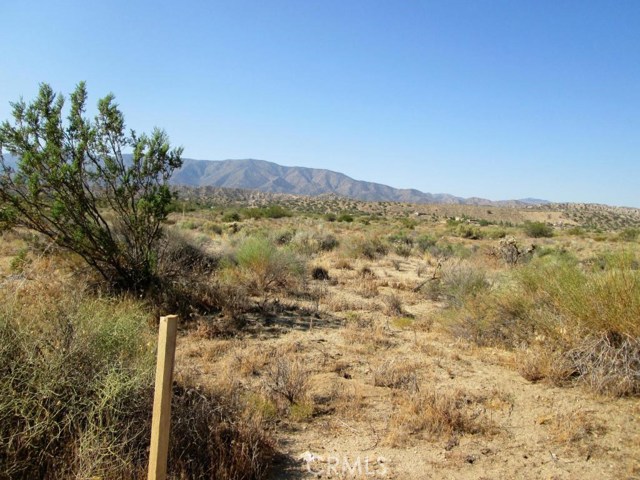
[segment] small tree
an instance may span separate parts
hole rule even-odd
[[[78,254],[107,280],[123,288],[134,289],[144,288],[153,280],[157,261],[157,243],[162,234],[161,224],[166,218],[172,197],[167,181],[175,169],[181,166],[182,148],[171,148],[166,132],[155,128],[150,135],[137,135],[134,131],[126,132],[123,116],[111,93],[98,102],[98,113],[92,121],[84,116],[87,97],[85,82],[80,82],[70,97],[71,102],[66,122],[63,117],[64,97],[54,93],[49,85],[41,83],[37,99],[27,105],[22,99],[12,104],[13,124],[6,120],[0,126],[0,202],[16,223],[44,234],[57,244]],[[5,162],[4,151],[18,158],[15,169]],[[131,154],[126,156],[123,150],[129,150]]]

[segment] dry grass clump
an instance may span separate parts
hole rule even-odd
[[[419,388],[416,370],[421,366],[413,362],[409,362],[405,359],[393,357],[381,362],[372,369],[373,373],[374,381],[375,386],[406,390],[410,392],[417,392]]]
[[[50,278],[26,281],[18,290],[7,287],[0,291],[0,451],[0,478],[56,479],[79,478],[142,478],[147,468],[153,395],[154,343],[155,336],[147,313],[132,300],[94,298],[77,287]],[[174,389],[169,467],[172,478],[264,478],[273,451],[271,441],[260,426],[235,419],[235,402],[178,382]]]
[[[616,396],[640,394],[640,273],[628,256],[624,255],[610,261],[604,269],[588,270],[564,255],[548,254],[515,271],[503,286],[480,297],[468,297],[462,306],[450,313],[449,327],[455,334],[464,336],[480,344],[501,345],[511,348],[524,345],[534,354],[521,369],[527,378],[534,380],[547,378],[557,384],[578,380],[597,392]]]
[[[547,425],[550,440],[555,444],[562,445],[571,450],[575,449],[590,456],[597,448],[596,443],[597,439],[607,433],[607,427],[594,416],[594,412],[578,408],[567,412],[559,413],[541,420],[540,423]]]
[[[272,393],[287,401],[289,406],[303,403],[306,398],[307,394],[310,371],[309,367],[299,358],[292,353],[283,354],[277,351],[268,365],[265,377],[265,385]]]
[[[487,291],[490,285],[485,272],[483,270],[473,266],[465,261],[454,260],[443,263],[439,275],[431,281],[425,282],[422,287],[422,291],[425,292],[428,298],[434,300],[445,300],[449,306],[460,306],[468,299],[476,296]]]
[[[407,315],[405,311],[404,311],[402,299],[397,295],[392,293],[383,297],[384,305],[384,313],[391,317],[396,317],[400,316]]]
[[[366,276],[358,284],[356,291],[359,295],[366,299],[374,298],[379,295],[378,281],[372,276]]]
[[[401,401],[396,411],[390,420],[387,440],[393,446],[401,446],[409,442],[411,437],[423,433],[433,440],[465,434],[488,434],[497,432],[497,428],[493,421],[485,415],[487,398],[457,389],[441,390],[430,389],[405,396]]]
[[[387,349],[394,345],[395,342],[390,337],[389,333],[382,324],[369,318],[366,318],[351,312],[348,316],[345,327],[342,331],[343,336],[350,346],[361,348],[363,347],[368,350]]]

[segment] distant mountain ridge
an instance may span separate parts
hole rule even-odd
[[[496,201],[480,198],[465,198],[443,193],[432,194],[413,189],[399,189],[378,183],[356,180],[344,174],[328,170],[303,167],[289,167],[262,160],[249,159],[220,161],[185,159],[182,168],[173,175],[171,182],[178,185],[197,186],[208,186],[257,190],[265,192],[315,196],[326,194],[332,194],[367,201],[387,201],[413,203],[432,203],[515,206],[547,204],[547,200],[531,199]]]
[[[542,205],[552,203],[546,200],[530,198],[515,200],[494,201],[478,197],[465,198],[443,193],[432,194],[413,189],[401,189],[378,183],[356,180],[344,174],[329,170],[304,167],[289,167],[262,160],[250,159],[217,161],[211,160],[199,160],[184,158],[182,167],[176,171],[170,180],[172,184],[196,187],[215,187],[254,190],[270,193],[278,193],[314,196],[329,194],[366,201],[385,201],[411,203],[431,203],[471,205],[515,206]],[[5,153],[4,158],[8,165],[15,166],[16,158]],[[131,155],[124,155],[128,160]]]

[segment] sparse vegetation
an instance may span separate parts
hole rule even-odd
[[[316,444],[372,453],[383,449],[389,470],[400,478],[420,478],[413,465],[405,463],[407,447],[419,449],[446,476],[467,475],[481,462],[488,472],[522,472],[524,457],[513,454],[515,445],[532,458],[548,458],[553,452],[570,475],[576,474],[589,456],[588,468],[626,474],[637,436],[631,419],[637,410],[640,337],[638,297],[640,245],[620,228],[613,231],[557,226],[551,237],[530,240],[521,227],[526,221],[562,224],[544,210],[491,209],[490,225],[483,226],[486,207],[381,205],[335,199],[285,198],[281,205],[292,217],[258,213],[278,204],[280,197],[234,192],[229,202],[190,193],[168,218],[156,267],[160,281],[154,295],[119,297],[82,268],[79,260],[19,226],[0,232],[0,294],[12,328],[2,329],[3,389],[13,395],[0,395],[0,409],[13,415],[31,411],[14,405],[35,405],[35,398],[60,398],[70,416],[61,430],[49,417],[40,430],[10,421],[0,423],[1,447],[13,456],[0,457],[1,468],[13,473],[6,478],[136,478],[144,475],[150,408],[150,378],[153,368],[153,323],[159,312],[179,311],[184,320],[179,339],[174,404],[173,478],[264,478],[276,447],[290,469],[299,469],[298,455]],[[532,464],[530,478],[552,476],[555,461]],[[349,212],[357,222],[339,222],[324,218],[327,212]],[[42,446],[45,439],[61,448],[57,464]],[[46,477],[35,468],[42,457],[56,473]],[[94,331],[102,332],[107,351],[95,350]],[[19,373],[25,379],[22,391],[7,383]],[[80,373],[61,379],[63,361]],[[619,437],[630,441],[616,444],[620,458],[605,453]],[[282,461],[272,466],[271,477],[281,475]],[[30,450],[6,449],[27,445],[15,439],[29,439]],[[239,215],[227,224],[225,215]],[[67,351],[56,347],[70,341]]]

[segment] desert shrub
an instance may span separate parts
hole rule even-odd
[[[97,299],[79,289],[52,280],[28,286],[22,291],[4,289],[0,294],[0,447],[0,478],[24,479],[111,478],[142,478],[147,469],[153,396],[154,350],[155,335],[150,326],[148,313],[131,300]],[[260,426],[238,419],[233,401],[177,382],[174,389],[169,470],[171,478],[263,478],[272,451],[271,442]]]
[[[345,213],[338,215],[337,220],[339,222],[345,222],[349,223],[353,222],[354,218],[352,215]]]
[[[494,239],[495,240],[505,238],[507,235],[507,231],[503,228],[498,227],[494,227],[486,230],[485,233],[486,237],[490,239]]]
[[[450,316],[450,326],[453,332],[482,344],[502,345],[511,348],[524,345],[534,352],[537,347],[545,349],[548,356],[553,355],[562,369],[553,371],[543,365],[528,370],[539,373],[531,376],[548,377],[557,383],[579,381],[599,392],[614,395],[638,395],[640,391],[640,271],[631,268],[632,262],[629,256],[620,255],[611,260],[605,269],[586,269],[573,259],[552,255],[534,259],[526,266],[513,271],[508,282],[480,297],[470,297]],[[539,355],[541,362],[546,355]]]
[[[623,241],[629,242],[633,242],[637,240],[640,235],[640,229],[636,228],[627,228],[625,229],[619,233],[618,238]]]
[[[427,294],[428,298],[435,300],[445,300],[449,306],[460,306],[468,299],[476,296],[487,291],[490,286],[486,274],[483,270],[474,267],[463,261],[458,262],[448,262],[443,265],[439,277],[424,284],[422,290]]]
[[[445,240],[439,240],[436,244],[429,247],[426,252],[432,256],[441,260],[445,260],[450,258],[457,257],[462,259],[467,258],[471,255],[471,251],[463,245],[456,243],[451,243]]]
[[[311,275],[314,280],[329,280],[330,278],[328,271],[325,268],[321,267],[314,267],[312,270]]]
[[[456,235],[462,238],[476,240],[484,238],[484,234],[480,228],[470,225],[459,225],[456,231]]]
[[[436,245],[437,240],[433,237],[429,235],[422,235],[417,238],[415,242],[418,249],[421,253],[425,253],[432,247]]]
[[[318,235],[319,247],[321,251],[331,251],[339,246],[339,242],[337,238],[333,235],[328,233]]]
[[[271,218],[276,219],[281,218],[288,217],[292,216],[291,212],[280,205],[270,205],[265,207],[247,208],[242,210],[242,216],[246,218]]]
[[[319,252],[320,250],[320,245],[318,239],[314,233],[308,230],[299,230],[294,236],[291,241],[290,244],[293,250],[303,255],[310,256]]]
[[[392,246],[395,253],[405,258],[410,256],[414,243],[414,239],[405,232],[400,232],[398,233],[392,234],[387,237],[387,242]]]
[[[197,229],[200,225],[199,223],[191,219],[180,222],[178,225],[181,228],[187,230],[193,230]]]
[[[418,223],[415,219],[407,217],[401,217],[400,220],[401,225],[405,228],[412,230],[418,225]]]
[[[367,238],[359,238],[354,240],[350,246],[350,252],[353,257],[358,258],[363,258],[371,260],[384,256],[388,254],[388,247],[379,237],[369,237]]]
[[[272,294],[293,286],[300,280],[304,273],[304,263],[290,250],[277,248],[270,240],[264,237],[257,236],[247,238],[238,248],[235,254],[236,266],[230,267],[236,269],[237,277],[240,284],[247,288],[249,294],[262,297],[264,307]]]
[[[583,227],[576,226],[569,228],[565,232],[569,235],[583,237],[586,233],[586,232]]]
[[[290,244],[296,234],[296,231],[292,229],[284,229],[276,231],[271,235],[275,243],[280,246]]]
[[[337,215],[334,213],[333,213],[329,212],[331,213],[327,213],[324,215],[324,219],[329,222],[335,222],[337,219]]]
[[[202,229],[204,232],[211,233],[218,235],[222,235],[223,231],[222,227],[219,224],[211,222],[206,222],[202,225]]]
[[[211,276],[218,268],[222,261],[220,257],[209,253],[183,236],[177,231],[168,229],[159,246],[160,252],[157,270],[157,279],[146,291],[146,299],[156,312],[162,312],[171,311],[179,314],[186,320],[195,314],[210,312],[218,308],[218,295],[211,280]]]
[[[528,221],[524,223],[523,230],[526,235],[530,237],[534,238],[553,237],[553,227],[550,226],[542,222],[532,222]]]
[[[235,211],[231,212],[224,213],[221,220],[226,223],[234,222],[238,222],[242,219],[241,218],[239,213]]]

